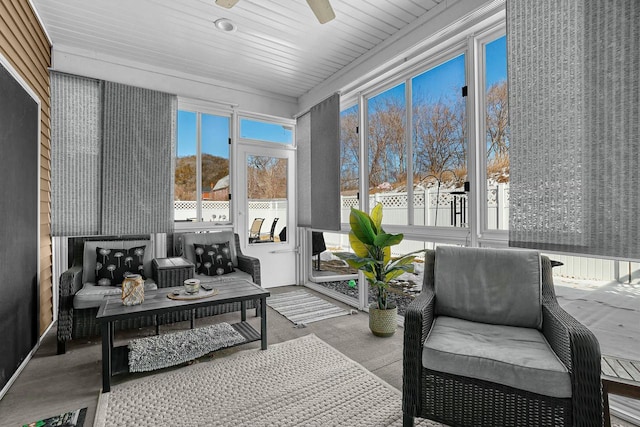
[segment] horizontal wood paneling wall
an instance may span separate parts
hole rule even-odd
[[[52,265],[52,247],[50,233],[50,124],[50,111],[49,70],[51,63],[51,47],[28,0],[3,0],[0,4],[0,51],[30,86],[40,99],[41,107],[41,159],[40,204],[41,213],[40,232],[40,308],[39,330],[41,335],[53,320]]]

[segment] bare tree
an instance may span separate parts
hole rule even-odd
[[[438,174],[445,170],[466,170],[466,148],[465,107],[463,98],[455,101],[441,100],[436,102],[414,101],[414,170],[418,176],[425,176],[429,174]],[[407,148],[405,138],[406,127],[405,118],[406,104],[402,98],[387,96],[372,104],[368,113],[369,183],[372,188],[385,182],[396,183],[406,182],[406,162]],[[357,111],[353,110],[350,114],[342,114],[342,129],[341,174],[343,190],[356,187],[359,164],[358,149],[359,145],[358,136],[355,131],[358,120]]]
[[[493,85],[488,89],[486,98],[487,102],[486,107],[486,113],[487,169],[488,176],[500,182],[508,182],[510,165],[509,156],[509,137],[508,114],[507,82],[503,80]]]
[[[436,102],[418,101],[414,103],[413,110],[414,142],[414,172],[419,176],[423,177],[430,174],[440,175],[443,171],[465,168],[467,152],[466,145],[465,116],[464,101],[448,102],[443,99]]]
[[[248,195],[249,199],[287,199],[287,160],[282,158],[259,156],[250,156],[248,159],[247,171],[248,183]]]
[[[507,82],[504,80],[494,84],[488,89],[486,98],[487,102],[486,109],[487,152],[488,158],[502,158],[508,155],[509,142],[508,133],[508,115],[507,92]]]
[[[395,183],[406,180],[406,166],[405,117],[406,106],[404,100],[390,96],[381,99],[372,106],[369,112],[369,127],[368,131],[369,153],[369,176],[370,186],[374,187],[385,182]]]
[[[354,190],[358,189],[358,184],[359,180],[358,173],[360,167],[359,162],[360,157],[359,152],[358,121],[358,112],[357,108],[353,108],[346,113],[341,115],[341,163],[340,167],[341,179],[341,190]]]

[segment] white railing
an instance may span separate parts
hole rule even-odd
[[[416,189],[413,196],[414,224],[445,227],[466,227],[468,223],[468,202],[467,197],[462,188],[443,188],[432,187],[427,189]],[[384,208],[384,224],[404,225],[408,224],[408,193],[401,192],[395,193],[386,192],[369,195],[369,206],[372,207],[381,202]],[[489,187],[487,194],[488,208],[487,217],[489,229],[508,229],[509,206],[509,184],[494,184]],[[341,221],[347,223],[351,207],[358,207],[358,201],[356,196],[342,196],[341,201]],[[429,201],[425,209],[425,200]]]

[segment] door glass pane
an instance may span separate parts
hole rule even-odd
[[[466,98],[460,94],[465,83],[465,55],[463,54],[447,61],[417,76],[412,79],[413,127],[414,203],[414,219],[415,225],[454,227],[466,227],[468,223],[468,210],[467,197],[463,190],[467,175]]]
[[[201,114],[201,135],[202,199],[202,221],[221,223],[231,222],[229,204],[229,153],[230,149],[229,140],[229,118],[205,114]]]
[[[275,123],[271,123],[254,120],[244,118],[240,118],[240,137],[244,139],[248,139],[285,144],[293,144],[293,127]]]
[[[336,253],[345,252],[352,252],[349,242],[349,238],[347,233],[340,233],[312,231],[311,254],[311,258],[308,263],[311,267],[311,281],[329,289],[334,290],[357,299],[358,295],[357,283],[353,282],[351,286],[347,286],[350,280],[357,280],[358,271],[350,266],[343,260],[336,255]],[[340,283],[345,280],[348,283]]]
[[[287,186],[287,178],[288,162],[286,158],[248,155],[247,160],[247,173],[248,217],[249,243],[253,244],[264,243],[272,243],[285,241],[287,237],[287,211],[288,207]]]
[[[509,217],[509,173],[510,169],[509,152],[509,136],[507,90],[506,35],[485,45],[485,82],[486,92],[485,96],[486,118],[487,179],[487,229],[508,229]]]
[[[197,113],[179,110],[177,117],[177,134],[174,197],[174,217],[176,221],[187,221],[195,219],[197,215],[196,180],[197,140]]]
[[[399,85],[373,97],[368,100],[369,189],[370,207],[374,206],[380,202],[384,207],[383,223],[404,225],[408,224],[407,202],[406,143],[405,145],[406,108],[405,83]]]
[[[340,183],[341,187],[341,222],[345,223],[349,223],[350,207],[358,208],[359,174],[360,169],[359,162],[359,139],[357,130],[359,125],[358,121],[359,107],[356,105],[341,112],[340,118],[341,134],[341,152],[340,167],[341,179]]]

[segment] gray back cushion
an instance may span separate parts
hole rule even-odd
[[[542,325],[541,264],[540,255],[537,251],[523,250],[453,247],[438,247],[436,250],[434,272],[434,285],[436,297],[436,314],[454,317],[472,321],[492,324],[535,328],[540,329]]]
[[[237,249],[235,243],[235,236],[233,231],[218,231],[220,232],[202,233],[187,233],[182,236],[182,255],[187,259],[196,265],[197,264],[194,243],[211,245],[212,244],[229,242],[229,246],[231,254],[231,260],[235,268],[238,266],[237,253]]]

